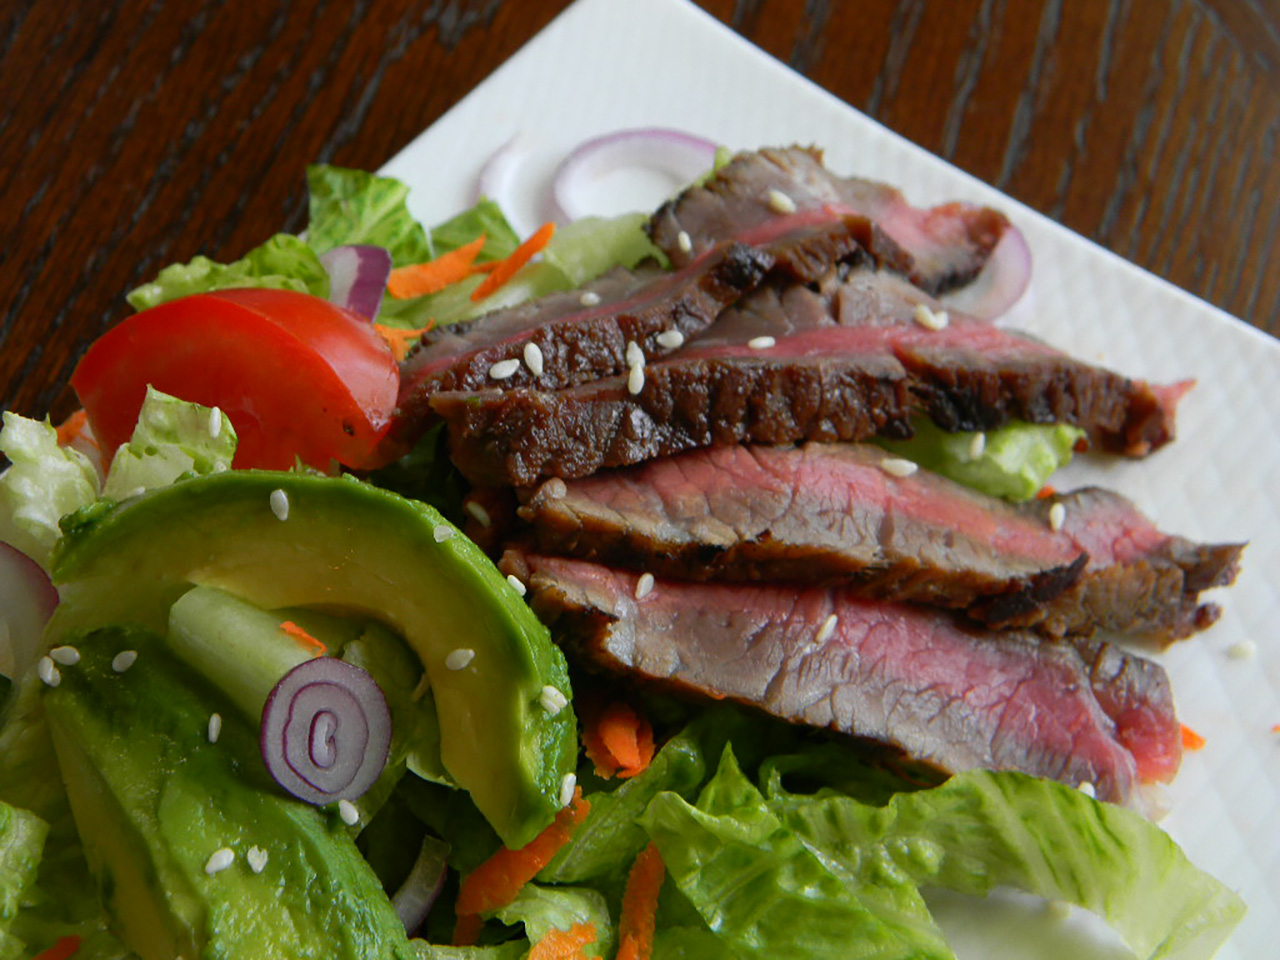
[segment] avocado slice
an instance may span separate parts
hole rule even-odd
[[[185,480],[118,504],[99,502],[66,521],[52,569],[62,600],[44,636],[51,647],[76,632],[112,624],[135,624],[163,635],[170,605],[193,585],[213,586],[262,608],[314,607],[378,620],[402,636],[420,659],[432,689],[439,720],[443,764],[510,848],[524,845],[552,820],[560,804],[561,780],[574,769],[576,724],[570,708],[551,714],[538,701],[546,685],[570,692],[565,660],[544,627],[480,549],[430,507],[356,480],[266,471],[231,471]]]

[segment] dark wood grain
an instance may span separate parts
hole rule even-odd
[[[167,0],[81,0],[70,5],[10,0],[0,14],[0,385],[5,410],[62,416],[75,404],[64,382],[86,344],[127,311],[121,295],[168,263],[196,254],[233,259],[275,230],[300,228],[305,206],[301,170],[313,160],[376,168],[431,123],[560,12],[568,0]],[[889,127],[1092,239],[1266,331],[1280,332],[1280,0],[699,0],[701,6],[765,50]]]

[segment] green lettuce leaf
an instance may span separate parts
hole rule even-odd
[[[396,267],[423,262],[432,258],[426,231],[409,213],[406,202],[410,190],[402,181],[366,172],[329,165],[313,165],[306,170],[310,201],[307,241],[316,253],[323,253],[335,247],[352,244],[366,244],[383,247],[389,251]]]
[[[611,955],[616,932],[603,894],[586,887],[550,887],[528,882],[511,903],[495,912],[502,922],[512,925],[522,923],[529,941],[535,943],[553,929],[568,930],[577,923],[589,924],[596,929],[596,942],[585,947],[584,952],[590,956],[603,957]]]
[[[521,960],[528,950],[528,943],[522,939],[491,946],[481,946],[459,947],[431,943],[420,939],[410,940],[410,945],[419,960]]]
[[[222,264],[200,255],[185,264],[174,264],[162,269],[154,280],[135,289],[127,295],[128,302],[137,310],[144,310],[181,297],[223,289],[252,287],[286,289],[327,297],[329,292],[329,277],[315,250],[296,236],[282,233],[276,235],[238,260],[228,264]]]
[[[668,260],[650,240],[643,227],[649,220],[648,214],[636,213],[612,217],[585,217],[559,227],[543,253],[544,260],[558,268],[567,278],[570,286],[578,286],[590,281],[616,266],[633,267],[648,258],[667,266]]]
[[[4,955],[8,938],[19,909],[26,902],[30,890],[34,885],[49,827],[38,816],[0,801],[0,956]]]
[[[427,234],[432,259],[484,236],[486,241],[477,258],[480,262],[502,259],[513,253],[520,243],[520,238],[497,204],[488,198],[482,198],[475,205],[433,228]]]

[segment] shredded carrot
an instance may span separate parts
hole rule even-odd
[[[571,837],[575,829],[585,818],[589,810],[589,803],[582,796],[581,788],[576,788],[571,803],[557,813],[554,821],[529,843],[518,850],[502,847],[468,874],[462,881],[455,907],[458,917],[454,938],[455,945],[470,945],[463,937],[469,931],[478,932],[478,923],[464,919],[467,915],[478,915],[490,912],[508,904],[518,895],[523,886],[539,872]]]
[[[572,925],[569,930],[552,929],[537,942],[527,956],[528,960],[585,960],[584,947],[596,941],[598,935],[594,925],[580,922]]]
[[[472,292],[471,299],[477,301],[490,296],[505,283],[536,254],[542,250],[554,235],[556,225],[552,222],[547,222],[521,244],[506,258],[498,262],[482,283]]]
[[[327,651],[327,646],[293,621],[283,621],[280,625],[280,630],[299,641],[305,646],[312,648],[312,656],[323,656]]]
[[[477,239],[427,262],[405,266],[392,270],[388,278],[387,291],[394,299],[406,299],[434,293],[467,277],[477,256],[483,248],[486,239],[483,235]]]
[[[82,408],[72,413],[69,417],[56,427],[57,440],[58,446],[68,446],[82,434],[87,424],[87,412]]]
[[[587,698],[579,698],[579,712],[584,724],[582,738],[587,755],[594,765],[598,774],[606,778],[616,775],[623,778],[634,776],[646,769],[652,759],[654,751],[653,730],[647,719],[624,701],[614,701],[603,707]]]
[[[474,914],[457,914],[453,938],[453,945],[461,947],[476,945],[484,921],[479,915]]]
[[[1050,485],[1045,485],[1036,493],[1036,499],[1047,499],[1056,495],[1056,489]]]
[[[628,875],[623,898],[619,923],[620,945],[616,960],[649,960],[653,945],[658,898],[666,870],[657,847],[651,842],[637,857]]]
[[[378,334],[386,341],[398,363],[404,360],[413,344],[436,325],[432,318],[425,327],[414,329],[397,328],[375,323],[374,327]]]
[[[1280,734],[1280,722],[1272,726],[1271,731],[1274,734]]]
[[[1184,749],[1194,751],[1202,749],[1206,742],[1204,737],[1194,730],[1182,723],[1181,728],[1181,735],[1182,745]]]
[[[82,939],[79,935],[69,935],[60,938],[56,943],[36,956],[34,960],[67,960],[78,952]]]

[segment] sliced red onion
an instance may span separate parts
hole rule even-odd
[[[1009,225],[995,247],[982,271],[973,282],[943,298],[944,302],[960,311],[985,320],[995,320],[1013,307],[1025,292],[1030,282],[1032,267],[1031,252],[1024,235],[1014,225]]]
[[[347,245],[333,248],[319,256],[330,277],[329,301],[371,320],[377,318],[392,266],[391,254],[384,248],[371,245]]]
[[[552,186],[552,207],[557,220],[570,221],[590,214],[609,214],[623,211],[597,209],[591,201],[592,185],[602,178],[625,171],[663,177],[658,197],[636,197],[634,209],[650,209],[709,169],[714,161],[716,146],[713,142],[676,130],[661,128],[640,128],[619,131],[586,141],[573,150],[557,169]]]
[[[34,560],[8,543],[0,542],[0,673],[14,678],[28,668],[35,660],[44,628],[58,602],[58,594],[46,571]]]
[[[284,790],[312,804],[323,805],[343,799],[354,801],[374,784],[386,764],[391,736],[391,717],[382,691],[370,675],[359,667],[326,656],[306,661],[289,671],[270,693],[263,711],[260,734],[260,749],[268,770]]]
[[[411,935],[416,932],[425,920],[444,887],[447,874],[447,857],[450,851],[449,844],[428,834],[423,840],[419,855],[410,872],[392,898],[392,903],[406,930]]]
[[[477,177],[474,200],[478,201],[482,198],[487,198],[497,204],[518,235],[525,236],[533,230],[519,221],[515,212],[518,207],[512,189],[516,174],[526,156],[519,133],[509,139],[491,155],[482,167]]]

